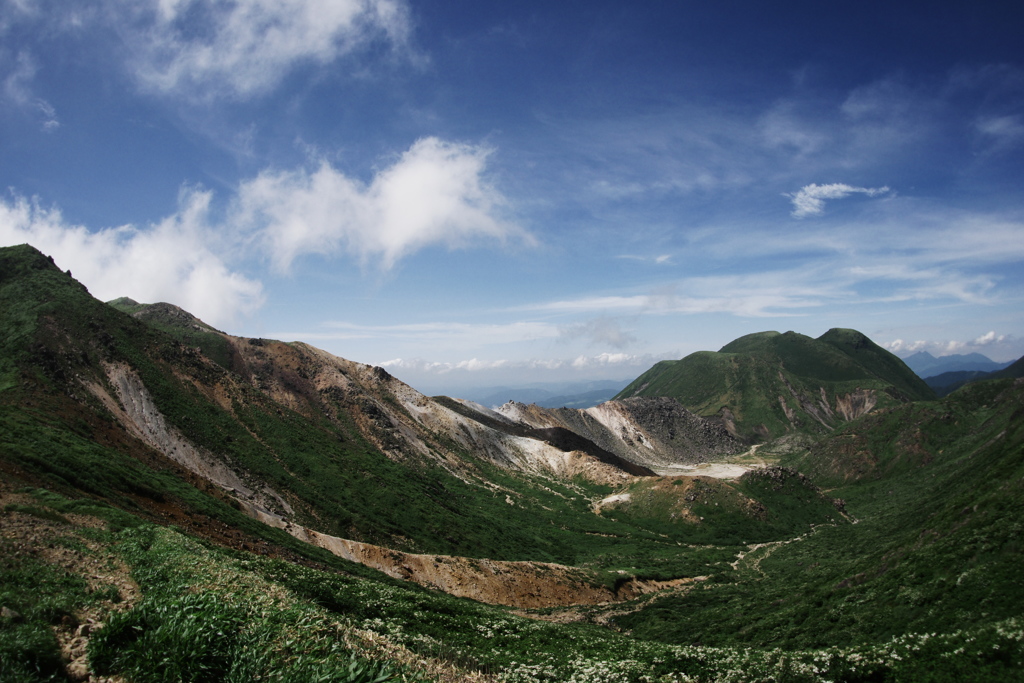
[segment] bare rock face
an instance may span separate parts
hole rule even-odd
[[[287,501],[265,484],[255,483],[247,485],[242,477],[244,473],[220,456],[193,444],[180,431],[169,424],[159,410],[141,379],[131,368],[123,364],[108,364],[103,367],[114,391],[112,396],[105,386],[90,383],[87,387],[119,421],[128,432],[171,460],[238,497],[271,510],[281,511],[290,515],[293,511]]]
[[[745,447],[720,424],[697,416],[684,408],[675,399],[663,397],[636,397],[617,401],[610,401],[585,410],[567,409],[549,409],[511,402],[498,409],[503,415],[538,428],[562,427],[584,437],[601,448],[633,463],[647,467],[702,463],[715,456],[741,452]]]

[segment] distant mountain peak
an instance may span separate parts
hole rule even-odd
[[[976,352],[968,354],[950,354],[936,357],[925,351],[921,351],[905,358],[904,362],[920,377],[925,379],[952,372],[965,372],[982,373],[995,372],[1006,367],[1011,363],[998,363],[984,355]]]
[[[792,331],[781,333],[771,331],[748,334],[723,346],[720,352],[698,352],[678,361],[659,363],[624,389],[616,398],[639,396],[666,396],[678,399],[683,406],[700,415],[722,421],[737,437],[757,440],[779,436],[788,432],[826,432],[879,406],[913,400],[934,399],[934,392],[896,357],[859,331],[835,327],[817,339]]]

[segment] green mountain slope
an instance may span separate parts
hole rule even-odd
[[[933,391],[897,358],[854,330],[833,329],[816,339],[792,332],[766,332],[747,335],[726,345],[718,352],[697,352],[677,361],[661,361],[626,387],[616,398],[639,396],[667,396],[677,399],[685,407],[705,417],[717,417],[736,435],[753,440],[772,438],[790,432],[824,433],[875,408],[913,400],[935,399]]]
[[[794,454],[786,461],[831,488],[829,495],[842,497],[860,523],[847,526],[821,527],[798,542],[769,546],[749,554],[749,564],[728,581],[676,598],[667,598],[618,621],[636,635],[671,642],[804,648],[889,640],[910,632],[964,633],[988,623],[1019,618],[1024,582],[1021,510],[1024,494],[1024,384],[1007,380],[970,386],[943,401],[899,406],[871,414],[842,428],[807,452]],[[995,649],[974,674],[953,662],[948,651],[931,650],[931,656],[949,663],[949,671],[930,672],[916,664],[901,680],[978,680],[990,664],[1007,676],[1002,663],[1019,667],[1019,661]],[[771,607],[750,611],[752,604]],[[959,640],[970,649],[966,634]]]
[[[0,420],[4,427],[0,461],[32,480],[69,492],[80,491],[166,519],[170,505],[179,515],[221,519],[226,524],[242,526],[240,509],[333,536],[414,552],[611,567],[645,543],[673,545],[698,533],[693,527],[679,526],[667,540],[638,520],[617,521],[592,514],[589,501],[609,493],[608,483],[508,468],[488,454],[519,438],[462,416],[416,393],[381,370],[338,359],[304,345],[229,337],[170,305],[149,306],[123,300],[103,305],[38,251],[26,246],[0,250],[0,327],[8,332],[0,342],[5,391],[0,392]],[[589,444],[571,436],[536,443],[556,455],[571,450],[592,469],[628,476],[621,468],[584,453]],[[751,539],[778,539],[780,529],[752,521]],[[413,421],[410,411],[438,411],[436,423]],[[716,539],[714,519],[700,528],[699,537]],[[243,525],[253,535],[265,531],[250,521]],[[202,351],[222,357],[215,363]]]
[[[662,681],[701,680],[897,681],[1014,680],[1024,661],[1024,625],[1020,621],[1024,385],[1010,379],[970,385],[941,401],[906,402],[915,385],[881,378],[900,369],[854,332],[834,331],[825,341],[771,333],[743,338],[716,354],[697,354],[707,391],[732,397],[733,427],[743,428],[756,409],[771,417],[771,393],[784,395],[782,432],[821,432],[810,447],[732,482],[694,477],[633,477],[589,455],[533,439],[528,446],[565,465],[565,471],[537,468],[512,448],[536,430],[493,412],[482,418],[468,404],[426,398],[378,369],[339,359],[302,344],[230,337],[170,306],[99,302],[34,248],[0,250],[0,681],[84,680],[88,672],[126,680],[301,680]],[[393,573],[475,564],[473,575],[448,574],[454,583],[477,580],[495,559],[531,561],[498,566],[494,578],[549,606],[522,615],[395,579],[305,542],[317,532],[381,544],[374,552],[402,560]],[[541,560],[560,562],[566,581],[554,584]],[[590,448],[595,444],[559,432],[548,441]],[[586,589],[605,597],[600,601],[577,600]]]

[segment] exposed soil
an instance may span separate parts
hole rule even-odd
[[[644,583],[651,584],[648,599],[625,605],[615,603],[592,606],[572,606],[564,609],[544,610],[514,610],[515,614],[529,618],[563,624],[572,623],[592,623],[619,631],[614,621],[616,617],[632,613],[648,606],[654,602],[667,596],[685,594],[709,577],[703,576],[666,581],[653,581]]]
[[[664,582],[629,579],[610,586],[598,583],[592,575],[581,569],[552,563],[517,561],[503,561],[479,558],[407,553],[375,545],[331,536],[289,523],[283,519],[248,505],[242,505],[249,515],[269,525],[284,529],[297,538],[323,548],[340,557],[377,569],[395,578],[409,581],[459,597],[464,597],[487,603],[527,609],[618,603],[634,599],[642,595],[671,588],[691,580],[686,579]]]
[[[678,476],[699,476],[730,480],[735,480],[753,468],[738,464],[724,463],[703,463],[695,466],[674,466],[657,468],[656,471],[659,475],[667,477]]]
[[[15,559],[32,557],[79,576],[87,582],[90,592],[111,595],[110,599],[101,600],[61,620],[53,629],[66,663],[68,678],[73,681],[87,681],[91,683],[122,683],[122,677],[96,676],[90,673],[86,652],[90,634],[100,626],[111,612],[128,610],[140,599],[141,594],[126,565],[105,546],[75,533],[75,529],[103,527],[104,521],[78,513],[65,515],[70,524],[45,519],[22,512],[10,511],[3,514],[3,523],[0,527],[0,537]],[[14,493],[9,484],[0,481],[0,510],[9,505],[35,506],[30,495]],[[64,537],[72,537],[75,543],[61,544],[57,541]],[[84,551],[72,546],[85,546]]]

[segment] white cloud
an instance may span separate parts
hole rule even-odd
[[[649,365],[652,358],[648,355],[640,356],[623,353],[612,353],[606,352],[593,356],[579,356],[572,361],[572,367],[577,369],[590,368],[597,366],[630,366]]]
[[[1016,359],[1020,353],[1018,340],[1010,335],[998,334],[994,331],[990,331],[969,341],[957,340],[936,340],[907,342],[901,339],[896,339],[882,346],[898,355],[905,357],[919,351],[927,351],[938,357],[954,354],[982,353],[998,359]]]
[[[586,312],[612,310],[639,310],[645,308],[648,303],[648,297],[643,295],[632,295],[630,296],[604,296],[586,297],[527,305],[517,307],[512,310],[531,310],[553,312]]]
[[[771,317],[781,315],[799,315],[799,309],[822,306],[823,300],[838,295],[832,286],[816,280],[814,274],[801,271],[772,271],[747,275],[696,277],[659,287],[646,295],[585,297],[521,306],[512,310],[560,313],[580,313],[618,311],[639,314],[681,314],[726,313],[747,317]],[[572,332],[589,332],[592,337],[598,330],[592,322],[578,324],[563,330],[563,337]]]
[[[824,213],[825,200],[845,198],[851,194],[858,193],[872,197],[889,193],[891,189],[886,186],[875,188],[856,187],[841,183],[826,184],[820,185],[811,183],[795,193],[787,193],[783,196],[790,197],[794,208],[791,214],[797,218],[803,218],[809,216],[820,215]]]
[[[61,268],[70,269],[74,277],[87,286],[92,294],[103,301],[126,295],[141,302],[167,301],[180,306],[213,325],[221,325],[253,311],[262,304],[262,288],[260,283],[231,270],[214,252],[213,238],[207,226],[209,192],[183,192],[179,213],[144,229],[125,226],[92,232],[82,226],[68,224],[57,209],[44,209],[22,197],[9,202],[0,200],[0,245],[28,243],[52,257]]]
[[[895,354],[903,354],[908,355],[923,350],[928,346],[928,342],[919,340],[917,341],[909,342],[902,339],[897,339],[883,345],[886,349]]]
[[[987,333],[980,336],[973,341],[973,345],[978,346],[987,346],[996,343],[1000,343],[1006,340],[1006,335],[997,335],[994,331],[990,331]]]
[[[510,367],[510,361],[506,360],[483,361],[475,358],[456,362],[434,362],[417,359],[406,360],[400,358],[380,363],[381,367],[388,368],[394,371],[404,370],[430,374],[447,374],[454,371],[481,372],[481,371],[502,369]]]
[[[18,54],[14,64],[10,69],[3,81],[3,99],[18,108],[41,118],[41,126],[44,131],[52,131],[60,126],[55,109],[49,102],[34,95],[31,86],[37,72],[35,61],[28,52],[23,51]]]
[[[451,248],[464,246],[481,237],[503,241],[514,235],[532,243],[532,238],[497,215],[505,202],[503,196],[483,179],[489,149],[447,142],[432,137],[419,140],[390,167],[378,173],[368,186],[323,163],[314,171],[265,172],[241,185],[237,201],[237,222],[244,230],[256,232],[278,270],[286,271],[297,256],[311,253],[329,255],[344,250],[365,260],[379,258],[381,267],[387,270],[403,257],[428,245],[445,244]]]
[[[1002,151],[1015,147],[1024,142],[1024,119],[1018,115],[1005,115],[1001,116],[987,116],[978,119],[975,124],[976,128],[991,144],[994,151]]]
[[[409,340],[419,343],[440,342],[448,346],[463,345],[467,343],[482,344],[512,343],[558,337],[559,331],[555,326],[548,323],[527,321],[494,324],[486,323],[466,323],[444,322],[415,323],[392,325],[366,325],[343,322],[331,322],[323,325],[331,331],[323,332],[277,332],[273,334],[280,338],[326,340],[366,339]]]
[[[806,120],[800,117],[796,103],[791,101],[783,101],[777,103],[760,118],[758,125],[765,144],[774,149],[790,149],[802,156],[814,154],[823,148],[828,142],[828,136],[816,129],[818,122]]]
[[[498,370],[542,370],[549,371],[620,367],[647,367],[657,360],[652,356],[605,352],[592,356],[579,356],[573,359],[534,359],[513,361],[505,359],[493,360],[482,360],[475,358],[467,360],[448,362],[428,361],[420,358],[410,359],[397,358],[380,363],[380,366],[396,372],[405,371],[424,374],[443,375],[459,371],[470,372],[480,372]]]
[[[136,0],[114,0],[111,10],[118,23],[129,17],[127,30],[121,30],[134,54],[130,67],[143,86],[164,93],[206,99],[228,96],[243,98],[256,95],[275,87],[294,67],[306,63],[327,64],[374,41],[382,41],[396,49],[406,47],[411,27],[407,4],[401,0],[149,0],[141,4]]]
[[[633,261],[644,262],[651,262],[657,265],[673,265],[673,254],[662,254],[655,256],[644,256],[633,254],[619,254],[616,258]]]

